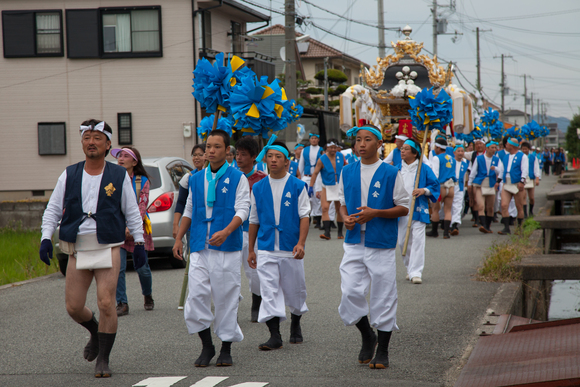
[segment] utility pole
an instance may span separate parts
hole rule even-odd
[[[328,109],[328,62],[329,58],[325,56],[324,61],[324,110],[327,111]]]
[[[476,87],[481,94],[482,87],[481,84],[481,76],[480,47],[480,32],[485,32],[492,31],[491,29],[487,30],[481,30],[478,26],[476,29],[476,39],[477,61],[477,65],[476,63],[477,71],[477,80]]]
[[[514,58],[510,55],[506,55],[502,54],[501,57],[501,82],[499,85],[501,88],[501,115],[502,113],[501,119],[503,120],[504,119],[505,107],[505,83],[504,62],[504,58]],[[496,57],[494,56],[494,58],[498,58]]]
[[[433,52],[434,56],[437,56],[437,38],[438,32],[437,28],[438,24],[437,11],[437,0],[433,0],[432,16],[433,20]]]
[[[534,119],[534,107],[533,94],[534,94],[532,91],[530,99],[531,111],[531,117],[533,121]]]
[[[297,94],[296,71],[296,47],[295,24],[295,0],[285,0],[285,54],[286,58],[285,75],[285,89],[288,100],[296,100]],[[292,142],[296,141],[296,124],[293,123],[288,125],[287,129],[285,131],[284,139],[288,142]]]
[[[386,46],[385,47],[384,25],[384,7],[383,0],[379,0],[377,1],[378,5],[378,29],[379,37],[378,41],[379,51],[379,56],[380,58],[384,58],[385,54],[385,50]]]
[[[524,119],[525,123],[528,123],[527,114],[527,106],[528,102],[527,97],[527,87],[526,83],[527,75],[525,74],[523,75],[524,81],[524,112],[525,114]]]

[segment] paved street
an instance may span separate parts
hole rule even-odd
[[[195,368],[193,364],[202,346],[197,336],[189,337],[182,314],[177,308],[184,270],[174,270],[164,262],[153,262],[153,294],[156,305],[153,311],[145,311],[136,272],[130,270],[127,280],[130,314],[120,318],[117,338],[111,357],[112,378],[107,380],[93,379],[94,363],[87,363],[81,355],[88,338],[88,332],[69,318],[64,305],[64,277],[58,273],[40,281],[0,290],[0,386],[170,386],[210,386],[227,387],[235,385],[261,386],[442,386],[449,382],[448,371],[458,363],[467,346],[475,341],[475,327],[483,315],[499,284],[474,281],[472,276],[492,242],[504,238],[497,234],[482,234],[472,226],[467,215],[458,235],[450,240],[428,238],[426,263],[422,285],[413,285],[405,279],[404,267],[398,253],[397,283],[399,294],[398,323],[400,330],[392,336],[390,351],[391,366],[386,370],[372,370],[357,361],[361,337],[355,327],[344,327],[337,312],[340,299],[340,278],[338,269],[343,253],[341,240],[324,241],[319,238],[320,231],[311,229],[307,244],[306,267],[309,313],[302,318],[305,341],[302,345],[288,345],[289,322],[282,323],[284,349],[271,352],[260,352],[257,346],[268,338],[266,325],[249,322],[251,299],[244,276],[239,320],[245,339],[231,347],[235,365],[228,368]],[[545,179],[536,191],[536,214],[545,203],[545,194],[557,180],[551,176]],[[97,311],[94,283],[89,292],[88,306]],[[492,230],[501,230],[501,224],[493,223]],[[224,380],[208,378],[217,376],[228,377]],[[167,377],[152,382],[153,377]],[[219,349],[219,340],[213,336]]]

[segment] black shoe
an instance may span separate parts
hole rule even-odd
[[[116,308],[116,312],[118,317],[122,316],[130,314],[129,313],[129,308],[127,303],[118,303]]]
[[[382,331],[378,330],[378,343],[377,350],[375,356],[370,363],[369,366],[372,369],[384,369],[389,366],[388,351],[389,344],[392,332]]]
[[[97,378],[107,378],[112,376],[112,372],[109,367],[109,356],[116,337],[116,333],[108,333],[98,332],[99,340],[99,352],[96,363],[95,368],[95,372],[94,376]]]
[[[154,308],[154,301],[151,294],[147,296],[144,296],[144,309],[147,310],[153,310]]]
[[[360,364],[365,364],[369,363],[372,359],[377,342],[377,337],[374,332],[369,323],[367,315],[365,316],[355,325],[361,333],[362,340],[362,344],[358,359]]]
[[[283,348],[283,342],[281,338],[279,327],[280,321],[280,317],[274,317],[266,322],[270,332],[271,337],[268,341],[264,343],[259,345],[259,349],[264,351],[269,350],[274,350]]]
[[[510,218],[508,217],[504,217],[503,219],[502,217],[501,223],[504,224],[504,229],[499,231],[498,230],[498,234],[503,235],[507,235],[511,234],[510,229]]]
[[[91,336],[90,340],[85,347],[83,355],[86,360],[90,362],[96,359],[98,355],[99,351],[98,321],[96,319],[94,313],[93,314],[92,319],[88,321],[79,324],[84,327],[90,332]]]
[[[233,365],[233,361],[231,355],[231,342],[222,342],[222,346],[219,357],[218,358],[216,364],[216,366],[224,367],[225,366],[231,366]]]
[[[426,236],[435,237],[435,238],[439,236],[437,229],[438,229],[439,223],[437,222],[432,222],[432,229],[431,231],[426,233]]]
[[[289,342],[293,344],[301,344],[303,341],[303,335],[302,337],[300,322],[301,316],[293,314],[291,314],[290,338]]]
[[[258,322],[259,312],[260,307],[262,298],[258,295],[252,293],[252,297],[251,318],[251,322],[256,323]]]
[[[459,235],[458,224],[459,223],[453,223],[453,224],[450,231],[450,235],[455,236]]]
[[[449,220],[444,220],[443,223],[443,238],[445,239],[449,239],[450,237],[450,232],[449,234],[451,221]]]
[[[212,359],[215,355],[215,348],[212,342],[210,327],[198,333],[203,345],[201,354],[198,358],[194,363],[195,367],[207,367]]]

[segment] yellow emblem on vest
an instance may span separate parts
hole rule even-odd
[[[451,163],[449,162],[447,162],[446,165],[447,168],[451,168]]]
[[[107,196],[111,197],[110,196],[116,191],[116,188],[111,184],[113,183],[109,183],[106,187],[103,188],[105,189]]]

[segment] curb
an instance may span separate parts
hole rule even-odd
[[[16,287],[22,286],[27,284],[36,282],[40,281],[59,276],[63,275],[59,272],[55,273],[54,273],[39,277],[23,281],[13,283],[0,286],[0,291],[3,290],[11,288]]]

